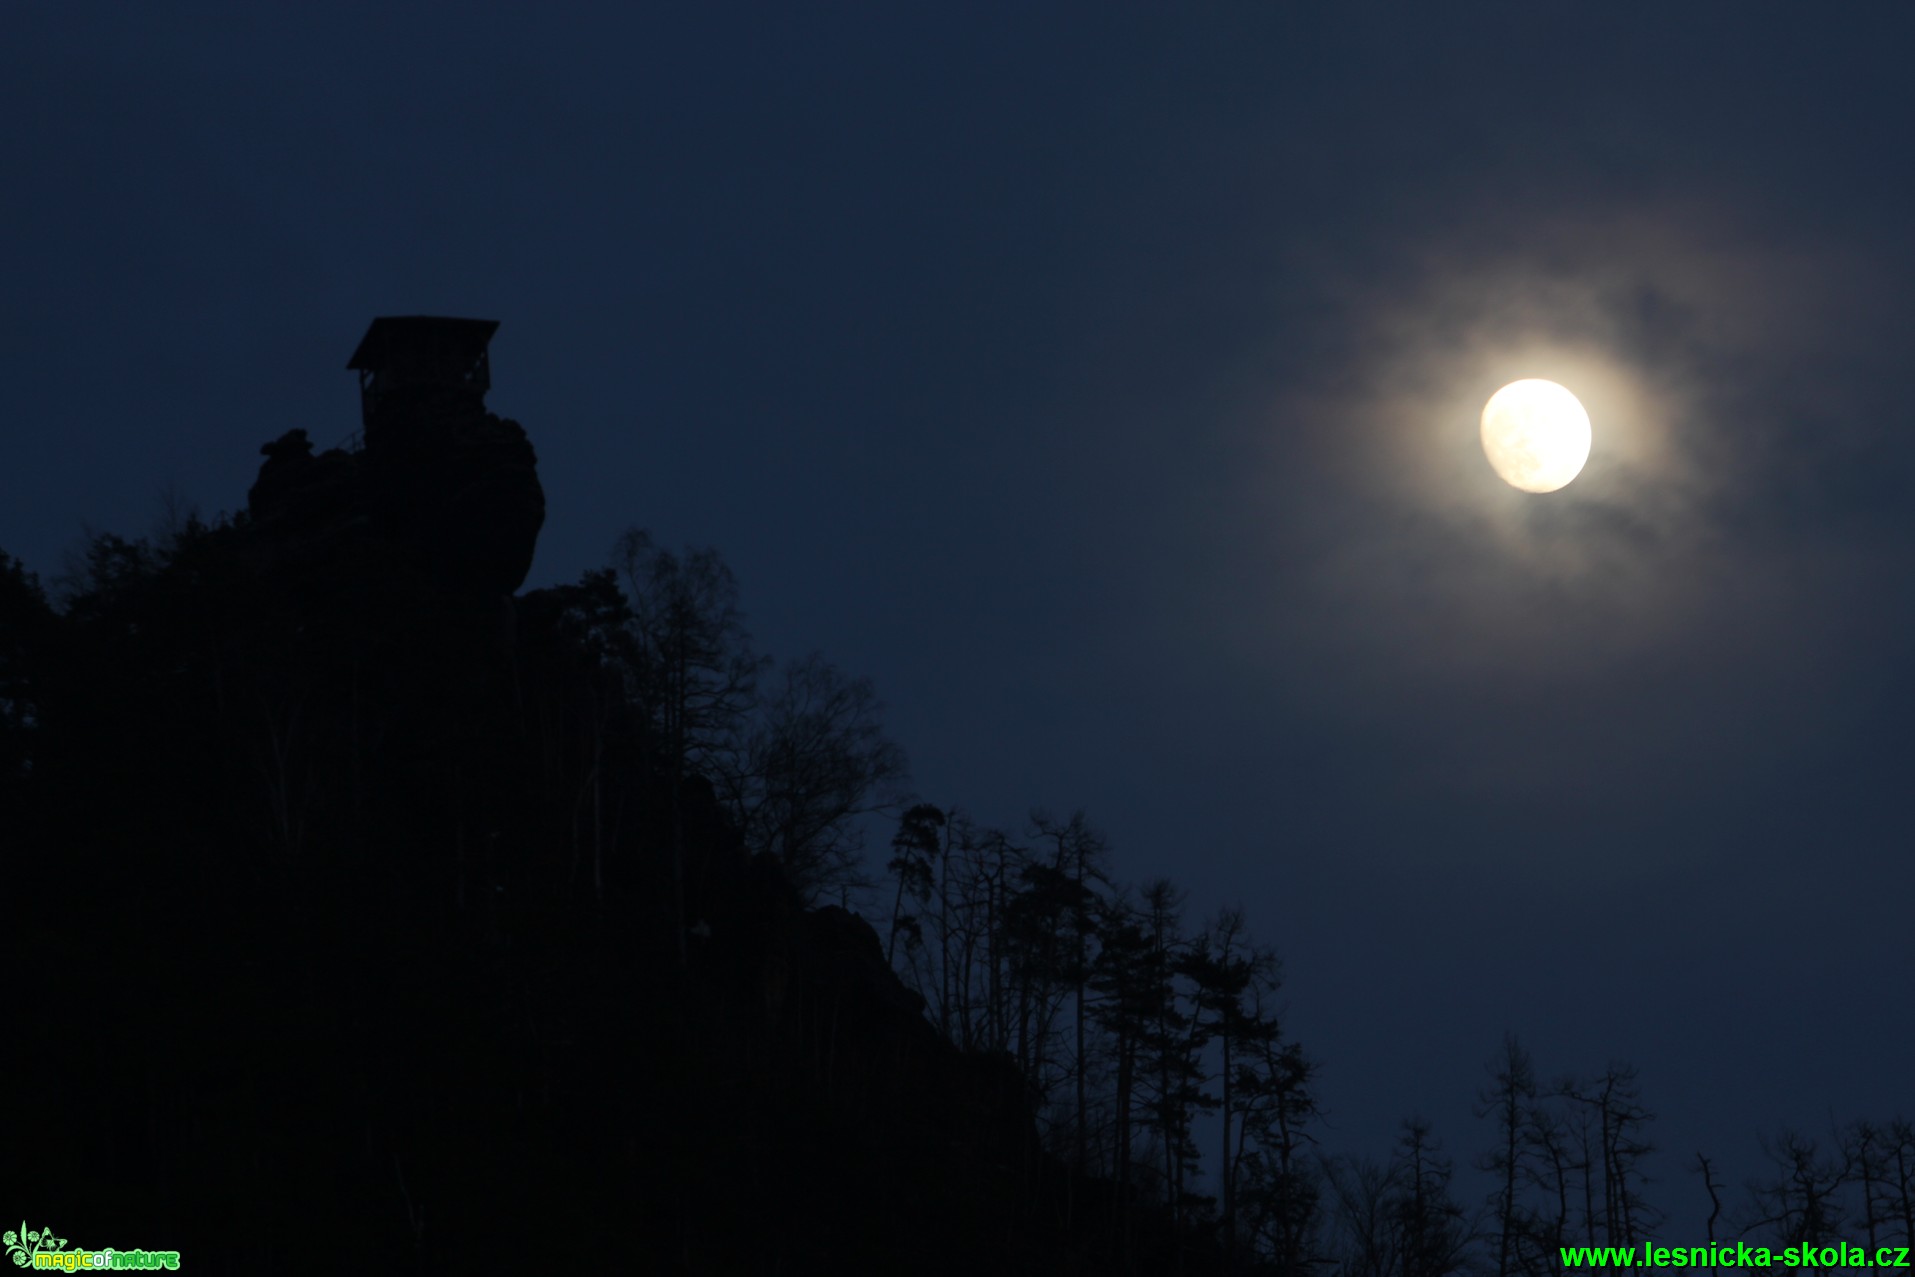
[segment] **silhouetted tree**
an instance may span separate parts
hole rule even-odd
[[[1278,987],[1274,979],[1252,989],[1251,1021],[1270,1025],[1270,1032],[1254,1034],[1255,1057],[1241,1067],[1236,1091],[1244,1098],[1238,1152],[1240,1174],[1235,1189],[1240,1217],[1248,1223],[1245,1230],[1283,1273],[1300,1273],[1314,1261],[1321,1216],[1321,1178],[1304,1156],[1305,1146],[1315,1143],[1310,1128],[1318,1113],[1313,1083],[1317,1067],[1298,1043],[1285,1041],[1272,1004]],[[1243,1154],[1246,1142],[1254,1151]]]
[[[570,851],[565,877],[568,883],[575,881],[588,847],[593,896],[602,899],[606,888],[605,863],[608,843],[615,845],[635,785],[618,785],[616,802],[607,799],[613,785],[618,728],[630,715],[632,678],[639,663],[630,607],[611,568],[586,572],[577,584],[549,588],[529,597],[521,605],[523,628],[531,633],[549,632],[551,640],[532,667],[545,685],[532,689],[529,707],[538,744],[538,772],[554,792],[565,794],[565,829]],[[641,768],[646,749],[635,741],[627,765]]]
[[[1244,1122],[1255,1150],[1242,1160],[1243,1180],[1237,1187],[1237,1203],[1251,1234],[1281,1273],[1301,1273],[1317,1262],[1322,1192],[1318,1168],[1304,1157],[1304,1146],[1317,1143],[1309,1128],[1319,1114],[1312,1082],[1317,1066],[1296,1042],[1283,1042],[1279,1033],[1262,1044],[1262,1067],[1246,1082],[1254,1082],[1254,1100]]]
[[[1815,1139],[1786,1128],[1773,1137],[1765,1136],[1760,1141],[1763,1152],[1775,1168],[1769,1177],[1752,1181],[1748,1187],[1749,1201],[1743,1224],[1743,1232],[1764,1231],[1782,1246],[1822,1246],[1839,1239],[1847,1222],[1840,1195],[1852,1169],[1839,1148],[1825,1152]]]
[[[1536,1087],[1531,1061],[1514,1033],[1506,1035],[1499,1055],[1490,1062],[1491,1081],[1478,1096],[1477,1116],[1490,1118],[1495,1124],[1495,1144],[1479,1161],[1479,1167],[1493,1176],[1497,1185],[1492,1200],[1496,1220],[1498,1277],[1508,1277],[1520,1256],[1516,1253],[1519,1240],[1528,1233],[1519,1204],[1519,1187],[1528,1180],[1526,1133],[1531,1129]]]
[[[1402,1270],[1401,1233],[1397,1219],[1397,1202],[1403,1173],[1400,1161],[1382,1165],[1365,1158],[1326,1158],[1321,1161],[1322,1178],[1328,1189],[1335,1264],[1339,1277],[1398,1277]]]
[[[1158,1020],[1155,996],[1162,987],[1161,974],[1153,970],[1154,949],[1138,912],[1128,900],[1121,896],[1104,901],[1098,915],[1098,958],[1089,979],[1094,1021],[1110,1038],[1114,1067],[1112,1168],[1120,1245],[1127,1252],[1130,1240],[1134,1116],[1140,1060],[1146,1037]]]
[[[894,962],[898,936],[921,937],[922,927],[916,916],[904,913],[903,908],[907,896],[921,906],[928,900],[935,886],[934,862],[939,850],[940,834],[947,821],[944,813],[931,804],[916,804],[901,816],[892,844],[894,854],[887,866],[897,879],[886,961]]]
[[[877,696],[869,679],[849,678],[816,653],[786,664],[773,690],[761,702],[759,716],[746,738],[739,780],[732,788],[735,813],[751,850],[775,856],[805,899],[816,899],[827,889],[861,886],[859,816],[892,807],[907,773],[904,752],[883,733]]]
[[[646,531],[631,528],[615,544],[614,561],[624,581],[632,615],[634,695],[650,714],[663,748],[669,787],[674,900],[679,929],[679,959],[685,961],[685,884],[684,797],[686,778],[695,771],[736,784],[744,719],[755,703],[756,683],[765,663],[753,653],[738,603],[736,579],[715,550],[695,547],[682,555],[656,546]]]
[[[1033,814],[1034,837],[1050,847],[1050,873],[1057,875],[1059,920],[1063,923],[1067,941],[1057,955],[1058,973],[1068,985],[1072,1006],[1073,1049],[1070,1073],[1073,1084],[1073,1162],[1080,1171],[1087,1167],[1089,1058],[1086,1036],[1088,1001],[1087,994],[1094,956],[1092,951],[1098,902],[1097,886],[1105,880],[1103,865],[1108,849],[1104,838],[1090,827],[1081,809],[1062,824],[1042,811]]]
[[[1004,904],[1000,939],[1007,956],[1006,966],[1013,988],[1016,1053],[1019,1063],[1041,1106],[1049,1097],[1054,1062],[1050,1048],[1056,1019],[1076,975],[1069,959],[1070,917],[1076,904],[1077,888],[1067,872],[1048,862],[1027,860],[1020,868],[1018,883]]]
[[[1581,1107],[1594,1123],[1579,1128],[1596,1142],[1592,1150],[1584,1138],[1585,1186],[1588,1191],[1599,1185],[1602,1195],[1603,1235],[1608,1244],[1632,1246],[1657,1226],[1656,1214],[1641,1195],[1640,1162],[1653,1148],[1643,1134],[1653,1115],[1642,1105],[1636,1070],[1628,1064],[1611,1063],[1600,1076],[1586,1081],[1568,1081],[1559,1088],[1560,1094]]]
[[[1722,1213],[1721,1186],[1716,1179],[1710,1159],[1698,1152],[1697,1157],[1697,1169],[1709,1198],[1711,1207],[1705,1226],[1706,1239],[1710,1247],[1714,1247],[1717,1241],[1717,1225]]]
[[[1261,1087],[1253,1068],[1263,1047],[1277,1036],[1277,1024],[1246,1005],[1246,998],[1256,998],[1256,1006],[1276,987],[1276,958],[1250,943],[1242,909],[1224,909],[1194,942],[1181,967],[1193,984],[1194,1020],[1204,1041],[1216,1043],[1220,1055],[1218,1108],[1221,1116],[1221,1142],[1218,1164],[1223,1241],[1226,1254],[1237,1254],[1235,1187],[1238,1167],[1246,1149],[1240,1139],[1233,1139],[1233,1128],[1247,1099],[1253,1104]],[[1246,1070],[1240,1085],[1238,1069]],[[1241,1135],[1248,1125],[1234,1128]]]
[[[1883,1194],[1884,1202],[1883,1213],[1899,1225],[1898,1241],[1903,1245],[1915,1247],[1915,1123],[1899,1117],[1886,1124],[1882,1162],[1884,1174]]]
[[[1010,1009],[1012,948],[1005,931],[1008,903],[1016,892],[1025,854],[1004,831],[979,827],[961,813],[953,812],[947,821],[938,877],[940,975],[925,995],[936,998],[938,1023],[967,1050],[1010,1051],[1014,1044],[1013,1016]]]
[[[1216,1102],[1203,1091],[1202,1036],[1195,1017],[1186,1013],[1177,983],[1190,943],[1180,932],[1184,896],[1168,879],[1155,879],[1142,888],[1142,911],[1150,948],[1146,996],[1152,1019],[1142,1042],[1144,1074],[1153,1086],[1150,1108],[1163,1160],[1164,1193],[1174,1218],[1182,1218],[1187,1177],[1200,1157],[1190,1135],[1194,1114]]]
[[[1393,1213],[1398,1232],[1402,1277],[1444,1277],[1464,1267],[1467,1249],[1473,1239],[1464,1210],[1448,1193],[1453,1171],[1425,1121],[1413,1117],[1405,1121],[1397,1148],[1398,1190]]]
[[[1863,1237],[1871,1257],[1880,1243],[1880,1235],[1884,1219],[1882,1214],[1886,1143],[1883,1132],[1867,1118],[1852,1122],[1840,1132],[1841,1157],[1858,1192]]]
[[[1577,1175],[1586,1177],[1589,1166],[1588,1158],[1578,1156],[1580,1145],[1570,1124],[1559,1111],[1540,1100],[1530,1105],[1522,1138],[1528,1154],[1523,1163],[1525,1184],[1541,1193],[1545,1205],[1526,1221],[1536,1250],[1528,1267],[1535,1272],[1553,1272],[1559,1264],[1559,1249],[1571,1240],[1570,1222]],[[1552,1094],[1551,1100],[1560,1104],[1560,1097]]]

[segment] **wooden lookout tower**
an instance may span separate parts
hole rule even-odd
[[[490,384],[488,346],[499,321],[428,316],[387,316],[374,319],[346,367],[359,373],[364,433],[368,448],[373,446],[383,410],[425,398],[468,399],[474,408],[480,408]]]

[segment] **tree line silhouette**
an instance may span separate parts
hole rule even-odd
[[[85,1245],[156,1245],[284,1270],[476,1269],[600,1257],[648,1272],[1336,1273],[1344,1277],[1553,1274],[1559,1245],[1663,1239],[1672,1185],[1651,1179],[1652,1117],[1629,1065],[1545,1083],[1514,1036],[1488,1065],[1472,1162],[1489,1195],[1463,1194],[1438,1134],[1413,1116],[1383,1162],[1329,1149],[1318,1062],[1286,1031],[1281,963],[1238,908],[1196,919],[1173,881],[1113,882],[1109,841],[1081,812],[1005,831],[911,794],[904,751],[884,732],[876,689],[815,654],[776,664],[753,647],[733,575],[713,549],[669,550],[635,529],[574,583],[517,594],[545,508],[522,429],[485,412],[474,390],[380,391],[381,441],[315,455],[301,431],[273,442],[246,510],[209,521],[183,513],[150,538],[90,535],[52,595],[20,561],[0,553],[0,812],[9,902],[8,1151],[0,1194]],[[1773,1174],[1731,1191],[1697,1155],[1689,1198],[1709,1200],[1708,1238],[1915,1242],[1915,1130],[1899,1119],[1768,1138]]]

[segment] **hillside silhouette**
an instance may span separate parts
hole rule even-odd
[[[1070,1175],[1040,1148],[1026,1088],[1005,1057],[959,1051],[935,1031],[865,920],[839,906],[809,908],[775,855],[752,852],[679,723],[663,722],[616,666],[632,607],[609,571],[516,598],[545,512],[532,448],[520,426],[487,413],[472,364],[492,326],[410,319],[376,323],[355,359],[368,381],[363,438],[317,454],[302,429],[272,439],[242,514],[185,522],[157,542],[94,537],[60,608],[17,561],[5,560],[3,796],[13,964],[6,1189],[81,1245],[163,1246],[229,1271],[499,1271],[607,1255],[630,1271],[1088,1271],[1109,1263]],[[1168,1226],[1139,1245],[1170,1248]]]
[[[0,553],[0,840],[8,907],[0,1206],[20,1203],[76,1246],[169,1248],[213,1272],[500,1272],[588,1261],[639,1273],[1265,1273],[1397,1277],[1562,1273],[1557,1247],[1665,1237],[1674,1190],[1707,1207],[1707,1236],[1907,1244],[1915,1235],[1915,1130],[1902,1118],[1767,1139],[1768,1177],[1733,1187],[1686,1149],[1652,1197],[1653,1116],[1632,1067],[1548,1078],[1513,1035],[1488,1062],[1470,1166],[1491,1189],[1481,1201],[1463,1187],[1442,1137],[1414,1117],[1382,1163],[1326,1149],[1315,1061],[1286,1031],[1281,965],[1238,909],[1192,920],[1172,882],[1114,883],[1107,840],[1080,812],[1001,831],[910,793],[903,751],[884,733],[874,689],[815,654],[777,664],[754,650],[731,574],[715,550],[667,550],[635,528],[574,583],[520,593],[547,511],[528,432],[488,411],[490,321],[396,316],[375,321],[351,359],[363,396],[360,431],[320,451],[304,428],[272,436],[242,511],[212,520],[185,515],[149,539],[90,536],[58,591]],[[876,819],[890,842],[876,855],[861,840]]]

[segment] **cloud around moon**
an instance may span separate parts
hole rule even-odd
[[[1873,711],[1840,674],[1852,652],[1879,650],[1894,625],[1852,625],[1897,547],[1858,539],[1834,485],[1864,481],[1845,459],[1894,446],[1849,387],[1804,376],[1803,358],[1840,365],[1850,353],[1817,326],[1838,296],[1873,307],[1861,260],[1842,245],[1778,248],[1732,216],[1698,205],[1586,215],[1544,226],[1438,233],[1383,269],[1341,273],[1337,261],[1299,251],[1293,261],[1323,328],[1338,335],[1269,378],[1238,418],[1251,452],[1230,505],[1252,561],[1229,597],[1194,603],[1232,650],[1226,658],[1319,738],[1374,756],[1389,788],[1469,811],[1516,791],[1538,812],[1705,810],[1709,794],[1797,749],[1840,740]],[[1573,386],[1601,437],[1578,479],[1543,502],[1507,486],[1484,464],[1479,418],[1491,391],[1525,377]],[[1636,788],[1623,807],[1585,789],[1591,775]]]

